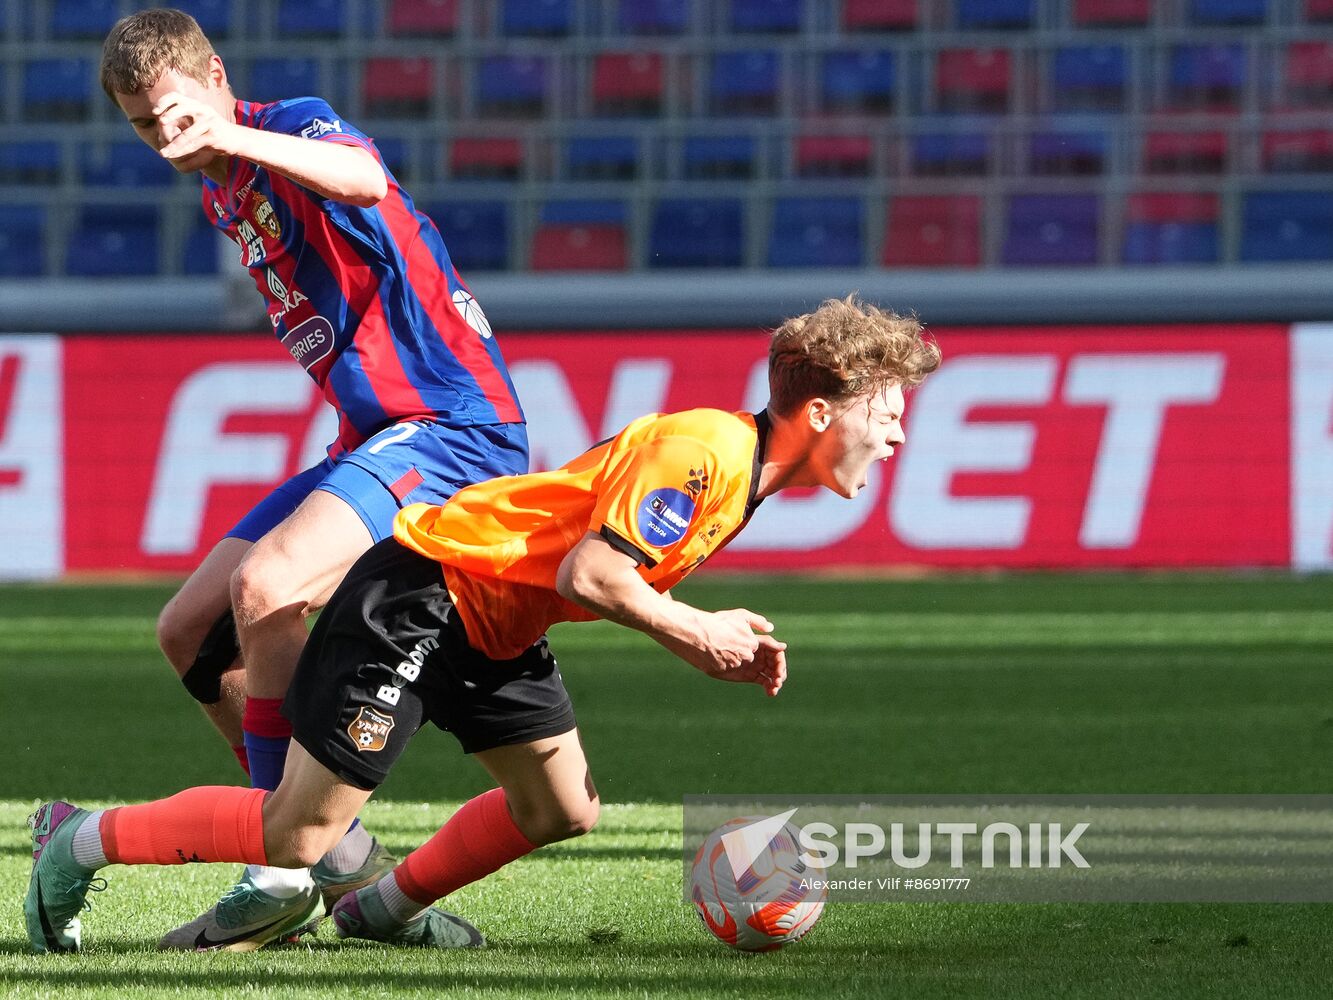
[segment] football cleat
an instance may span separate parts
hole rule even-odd
[[[360,868],[350,873],[335,873],[326,866],[322,860],[312,868],[312,875],[321,892],[325,913],[331,913],[337,903],[343,896],[376,882],[398,865],[398,859],[379,843],[377,839],[373,839],[371,848],[366,860]]]
[[[387,912],[374,885],[345,895],[334,908],[332,918],[339,938],[355,938],[405,946],[444,949],[485,947],[485,938],[475,927],[462,918],[434,907],[406,923],[395,921]]]
[[[169,932],[160,939],[158,946],[161,950],[214,951],[250,952],[272,943],[290,943],[313,931],[324,912],[320,891],[312,884],[290,897],[277,897],[255,886],[246,872],[215,906],[194,920]]]
[[[92,908],[86,898],[89,891],[103,891],[106,880],[95,877],[95,872],[74,862],[72,844],[75,833],[89,812],[62,801],[43,804],[28,820],[32,830],[33,866],[24,906],[25,923],[32,948],[38,952],[78,952],[81,946],[81,911]]]

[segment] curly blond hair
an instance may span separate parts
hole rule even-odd
[[[817,397],[838,403],[895,384],[906,389],[918,385],[939,366],[941,357],[938,346],[924,334],[922,325],[915,316],[902,316],[866,303],[853,294],[843,299],[828,299],[812,312],[787,319],[772,335],[769,354],[770,407],[779,415],[789,415],[806,402]]]
[[[114,104],[117,94],[135,94],[152,85],[167,71],[174,70],[201,83],[207,83],[210,59],[215,53],[213,47],[195,19],[186,12],[170,8],[152,8],[124,17],[115,24],[104,42],[100,70],[100,84]]]

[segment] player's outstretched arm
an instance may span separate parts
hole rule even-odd
[[[169,140],[159,153],[182,171],[202,169],[220,155],[237,156],[282,175],[324,197],[362,207],[372,207],[388,194],[387,177],[375,157],[363,148],[265,131],[230,122],[204,102],[174,92],[164,95],[153,110]]]
[[[557,588],[562,596],[610,621],[644,632],[673,653],[710,676],[729,681],[760,684],[769,695],[776,695],[786,677],[785,645],[771,636],[773,625],[762,616],[742,608],[716,612],[703,611],[654,591],[638,574],[635,561],[596,534],[588,532],[562,561],[557,577]]]

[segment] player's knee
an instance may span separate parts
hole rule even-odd
[[[277,584],[281,577],[273,571],[267,559],[246,557],[233,572],[230,581],[230,596],[239,622],[252,623],[266,616],[282,604],[277,591]]]
[[[548,844],[581,836],[589,832],[595,827],[600,815],[600,804],[596,798],[576,803],[558,803],[536,811],[526,818],[526,824],[518,823],[528,839],[537,844]]]
[[[179,612],[174,602],[169,602],[159,615],[156,624],[156,637],[158,645],[165,657],[180,677],[190,669],[199,650],[201,636],[197,627],[192,627],[184,615]]]

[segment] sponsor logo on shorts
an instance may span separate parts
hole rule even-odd
[[[695,501],[684,492],[671,488],[663,488],[651,492],[639,507],[637,523],[640,534],[645,541],[657,548],[664,549],[673,546],[683,538],[689,527],[695,508]]]
[[[395,725],[393,717],[369,707],[362,707],[347,730],[358,752],[378,752],[385,748],[388,737]]]

